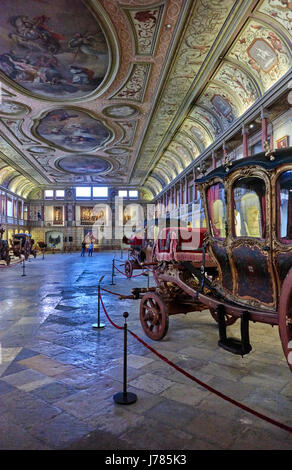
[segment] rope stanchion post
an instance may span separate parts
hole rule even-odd
[[[114,276],[115,276],[114,272],[115,266],[115,257],[114,255],[112,262],[112,280],[111,285],[115,285],[114,280]]]
[[[123,316],[125,320],[124,325],[124,355],[123,376],[123,392],[116,393],[113,397],[115,403],[125,405],[132,404],[136,402],[137,400],[137,395],[133,393],[129,392],[127,392],[127,324],[126,320],[128,316],[128,312],[124,312]]]
[[[23,258],[22,265],[22,269],[23,271],[21,276],[24,277],[22,276],[26,276],[25,271],[25,261]]]
[[[123,247],[121,243],[121,259],[123,259]]]
[[[97,323],[92,325],[92,328],[95,329],[103,329],[105,326],[105,324],[100,322],[100,285],[104,277],[103,275],[99,280],[98,283],[98,319]]]

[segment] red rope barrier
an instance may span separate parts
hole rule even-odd
[[[129,333],[137,340],[158,357],[176,370],[195,382],[202,387],[206,389],[210,392],[218,396],[226,401],[259,418],[288,432],[292,433],[292,427],[288,426],[252,409],[245,405],[231,398],[198,379],[181,368],[161,354],[159,353],[133,332],[128,329]],[[113,326],[119,329],[123,329],[123,327],[116,325],[110,318],[104,306],[102,299],[100,294],[100,299],[105,313],[108,319]]]
[[[120,273],[126,277],[129,277],[127,275],[116,267],[114,263],[114,268]]]
[[[115,266],[115,265],[114,263],[114,268],[120,273],[123,275],[128,278],[133,277],[137,277],[143,275],[144,275],[144,273],[136,274],[138,275],[127,276],[127,274],[126,274],[120,270]]]
[[[105,314],[111,324],[116,328],[122,330],[123,328],[123,327],[116,324],[111,320],[105,308],[101,295],[99,293],[99,297]]]
[[[116,293],[101,287],[99,288],[104,291],[113,295],[119,296],[120,297],[124,295],[122,294]]]

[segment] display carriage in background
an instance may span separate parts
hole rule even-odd
[[[125,261],[124,267],[125,273],[128,278],[131,278],[133,274],[133,270],[137,269],[140,270],[145,268],[144,263],[151,262],[152,260],[152,244],[147,240],[146,231],[145,229],[140,233],[134,233],[131,238],[123,237],[123,243],[129,246],[128,255],[128,260]]]
[[[33,255],[35,259],[37,254],[36,249],[33,248],[34,244],[34,240],[32,239],[30,234],[24,233],[17,233],[19,234],[14,234],[12,240],[11,238],[10,243],[11,247],[10,248],[14,255],[20,258],[23,255],[26,261],[28,259],[30,255]]]
[[[4,260],[5,261],[7,266],[9,265],[11,260],[9,252],[9,246],[7,241],[2,239],[2,237],[5,231],[5,230],[0,224],[0,260]]]
[[[200,193],[204,203],[207,227],[206,232],[201,229],[190,228],[180,229],[170,228],[163,231],[163,237],[156,241],[154,250],[153,271],[156,287],[141,297],[140,312],[140,320],[145,333],[152,339],[160,341],[168,331],[169,316],[173,314],[200,311],[207,308],[218,323],[219,331],[219,346],[233,353],[243,355],[249,353],[252,349],[249,338],[249,321],[278,325],[284,354],[292,372],[292,148],[257,154],[251,158],[246,158],[232,162],[226,161],[224,166],[212,171],[198,181]],[[241,323],[241,339],[228,338],[227,327],[238,319]]]

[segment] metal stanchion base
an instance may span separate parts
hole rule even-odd
[[[101,323],[97,324],[93,324],[92,327],[94,329],[101,329],[105,327],[105,324]]]
[[[126,405],[134,403],[137,401],[137,395],[133,394],[135,393],[128,392],[124,393],[125,392],[121,392],[114,395],[113,398],[115,402],[115,403],[120,404]]]

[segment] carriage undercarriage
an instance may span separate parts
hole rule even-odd
[[[140,319],[142,327],[147,336],[153,340],[161,340],[167,334],[169,325],[169,316],[176,314],[185,314],[189,312],[198,312],[209,309],[211,315],[218,324],[219,336],[218,345],[232,353],[242,355],[248,354],[252,349],[249,339],[249,322],[259,322],[273,325],[278,325],[283,348],[286,358],[289,350],[288,344],[292,333],[292,314],[287,310],[290,297],[286,294],[278,311],[266,311],[227,301],[206,286],[202,284],[202,278],[196,276],[179,263],[161,263],[153,266],[153,274],[157,287],[152,288],[145,294],[140,293],[141,300],[140,307]],[[235,323],[240,318],[241,339],[227,338],[227,327]],[[206,275],[206,279],[212,279],[212,272]]]

